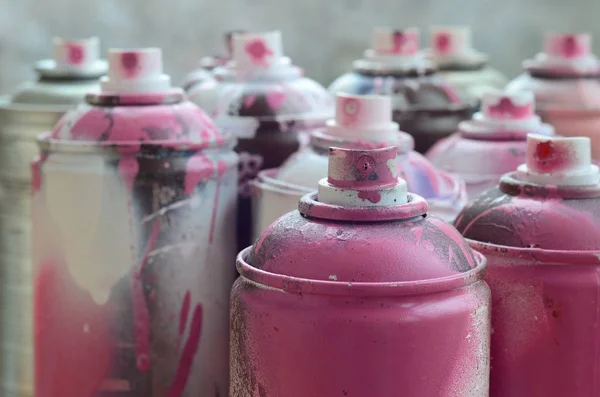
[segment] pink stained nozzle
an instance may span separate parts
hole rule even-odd
[[[328,177],[322,179],[319,183],[319,201],[334,205],[353,207],[360,206],[386,206],[403,204],[407,202],[407,191],[406,182],[398,177],[396,157],[397,153],[397,147],[389,147],[381,149],[365,150],[360,150],[336,148],[330,148],[329,155]]]
[[[597,185],[600,180],[600,172],[597,166],[591,163],[591,146],[590,139],[586,137],[549,137],[533,134],[528,134],[527,141],[526,163],[518,167],[518,175],[520,179],[531,183],[545,185],[570,186]]]
[[[435,26],[431,28],[431,46],[433,53],[436,57],[456,57],[472,53],[473,51],[471,40],[471,29],[467,26]]]
[[[56,37],[53,40],[53,51],[54,59],[57,67],[62,69],[83,70],[88,69],[95,66],[99,59],[100,44],[98,37],[93,37],[85,39],[69,40]]]
[[[232,35],[232,45],[233,59],[237,71],[243,75],[267,73],[281,65],[283,54],[281,33],[277,31],[260,33],[241,33]]]
[[[535,105],[533,93],[528,91],[510,92],[497,91],[485,93],[482,99],[482,112],[485,118],[493,120],[499,120],[506,121],[510,120],[519,121],[528,120],[535,116]]]
[[[586,33],[571,34],[567,33],[546,33],[544,41],[544,50],[547,55],[551,57],[559,58],[568,60],[587,57],[591,54],[591,44],[592,40],[590,34]]]
[[[108,55],[109,68],[108,74],[101,79],[101,87],[103,92],[126,93],[154,93],[167,91],[171,89],[171,84],[170,77],[163,73],[162,56],[162,51],[158,48],[131,49],[130,50],[114,49],[109,50]]]
[[[374,28],[372,41],[373,51],[376,55],[380,55],[387,56],[391,55],[396,56],[413,56],[418,54],[419,50],[420,33],[417,28],[409,28],[401,30],[394,29],[387,27]]]
[[[366,95],[356,95],[340,93],[336,95],[336,111],[335,118],[327,122],[327,131],[328,135],[346,139],[360,139],[378,141],[394,141],[397,137],[399,133],[399,125],[392,121],[392,105],[390,96]]]

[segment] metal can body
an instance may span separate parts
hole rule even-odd
[[[490,290],[483,280],[486,258],[472,250],[453,227],[438,217],[427,215],[427,204],[423,198],[406,192],[406,181],[397,177],[396,146],[370,150],[330,148],[328,176],[319,181],[318,192],[302,196],[297,210],[282,216],[266,229],[254,245],[239,253],[237,265],[240,275],[231,292],[231,397],[243,397],[356,395],[397,396],[488,396],[489,381]]]
[[[289,280],[286,284],[267,275],[256,276],[241,262],[242,277],[235,283],[232,294],[232,377],[237,380],[231,385],[232,396],[277,396],[366,395],[419,397],[428,396],[488,396],[487,374],[488,330],[486,325],[489,315],[489,288],[481,281],[447,290],[427,293],[408,293],[383,286],[365,294],[360,285],[346,287],[345,291],[323,288],[312,288],[310,280]]]
[[[600,370],[596,364],[600,359],[600,338],[597,327],[600,317],[598,313],[600,284],[597,277],[600,267],[598,256],[591,253],[558,251],[546,252],[533,249],[517,249],[470,241],[471,247],[483,253],[489,262],[486,280],[492,290],[492,371],[490,395],[522,397],[536,395],[551,397],[568,396],[587,397],[598,396],[599,389]]]
[[[33,198],[35,270],[35,304],[36,396],[162,396],[227,395],[228,307],[229,288],[235,277],[235,268],[226,264],[233,258],[232,237],[235,233],[235,212],[237,184],[236,155],[228,150],[179,153],[153,152],[133,154],[104,153],[100,150],[85,153],[69,152],[68,147],[42,151],[43,162],[35,164],[39,187]],[[130,172],[137,162],[137,175]]]
[[[4,362],[0,367],[0,395],[7,397],[28,397],[33,395],[33,329],[31,317],[23,313],[32,313],[32,273],[30,237],[31,231],[30,207],[31,187],[30,161],[38,152],[36,137],[51,129],[71,105],[81,102],[86,92],[98,88],[99,73],[95,72],[88,76],[63,76],[59,81],[44,77],[44,72],[50,71],[38,69],[42,77],[40,81],[23,84],[12,97],[0,99],[0,266],[2,272],[0,279],[0,290],[2,294],[0,301],[0,321],[2,325],[0,352]]]
[[[503,175],[498,186],[487,191],[465,207],[454,224],[473,248],[483,253],[488,261],[488,272],[485,277],[492,291],[492,320],[490,397],[560,396],[587,397],[597,396],[600,391],[600,370],[596,364],[600,357],[600,337],[598,333],[600,289],[598,274],[600,270],[600,171],[591,162],[590,142],[588,138],[558,138],[528,135],[526,162],[515,172]]]

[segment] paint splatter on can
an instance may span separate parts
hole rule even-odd
[[[40,156],[33,164],[33,217],[36,397],[76,396],[143,396],[158,395],[171,397],[226,396],[228,391],[228,300],[230,287],[234,279],[235,219],[237,192],[237,155],[233,152],[234,140],[219,133],[208,116],[185,98],[182,90],[171,87],[170,78],[162,72],[162,59],[160,49],[109,50],[109,72],[101,81],[101,92],[87,95],[85,103],[68,112],[50,133],[39,137]]]

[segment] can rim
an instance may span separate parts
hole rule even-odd
[[[212,140],[204,142],[175,142],[166,140],[146,142],[135,141],[115,142],[96,142],[52,139],[50,131],[39,135],[36,139],[39,148],[43,151],[61,152],[70,153],[85,153],[103,151],[111,153],[128,154],[137,153],[185,152],[212,149],[232,149],[237,144],[237,140],[234,136],[230,136],[217,140]]]
[[[474,256],[477,266],[469,271],[450,276],[432,279],[411,281],[389,282],[355,282],[315,280],[277,274],[258,269],[249,264],[246,259],[253,246],[250,246],[241,251],[237,256],[236,267],[241,277],[264,286],[277,289],[287,293],[336,296],[395,296],[418,295],[438,292],[461,288],[472,284],[483,279],[487,266],[487,260],[480,252],[473,251]]]
[[[504,258],[516,259],[522,261],[531,261],[537,264],[542,264],[565,265],[569,264],[590,265],[600,265],[600,251],[581,251],[559,250],[553,250],[534,248],[513,247],[482,242],[475,240],[465,238],[471,248],[484,255],[497,256]]]

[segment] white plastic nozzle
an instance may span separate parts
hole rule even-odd
[[[435,56],[442,57],[455,57],[467,54],[472,52],[471,29],[467,26],[433,26],[431,29],[431,47]]]
[[[534,116],[535,104],[533,92],[527,91],[511,92],[497,91],[491,91],[484,94],[482,98],[482,111],[486,119],[508,121],[506,120],[517,121],[521,121],[530,119]]]
[[[586,33],[568,34],[570,33],[546,33],[544,40],[544,51],[548,56],[556,58],[570,60],[588,57],[591,52],[591,45],[592,39],[590,34]]]
[[[399,128],[398,124],[392,121],[392,105],[390,96],[364,95],[366,96],[339,93],[336,97],[336,112],[335,119],[327,121],[327,133],[332,136],[349,139],[358,139],[378,141],[394,141],[399,133]]]
[[[281,33],[277,31],[260,33],[242,33],[234,34],[232,43],[233,57],[237,71],[242,74],[267,72],[280,65],[283,54]]]
[[[85,39],[67,40],[56,37],[53,40],[53,54],[57,67],[64,69],[85,69],[94,66],[99,59],[100,46],[98,37],[93,37]]]
[[[153,93],[166,91],[171,89],[171,81],[169,76],[163,73],[162,58],[162,51],[158,48],[145,48],[128,50],[114,49],[109,50],[108,55],[109,68],[108,74],[101,79],[101,87],[103,92],[128,93]]]
[[[376,55],[382,55],[387,56],[391,55],[398,56],[413,56],[419,53],[419,38],[420,36],[418,28],[409,28],[402,30],[397,30],[387,27],[374,28],[372,41],[373,50]]]
[[[319,201],[334,205],[351,207],[364,206],[389,206],[407,203],[407,186],[405,181],[398,177],[396,156],[397,152],[397,147],[388,147],[383,149],[365,150],[359,150],[335,148],[330,148],[329,155],[328,177],[319,181],[318,194]]]
[[[521,179],[531,183],[546,185],[571,186],[590,185],[597,185],[600,180],[600,172],[597,166],[591,163],[591,143],[588,137],[547,137],[539,135],[529,134],[527,140],[526,163],[518,167],[518,173]]]

